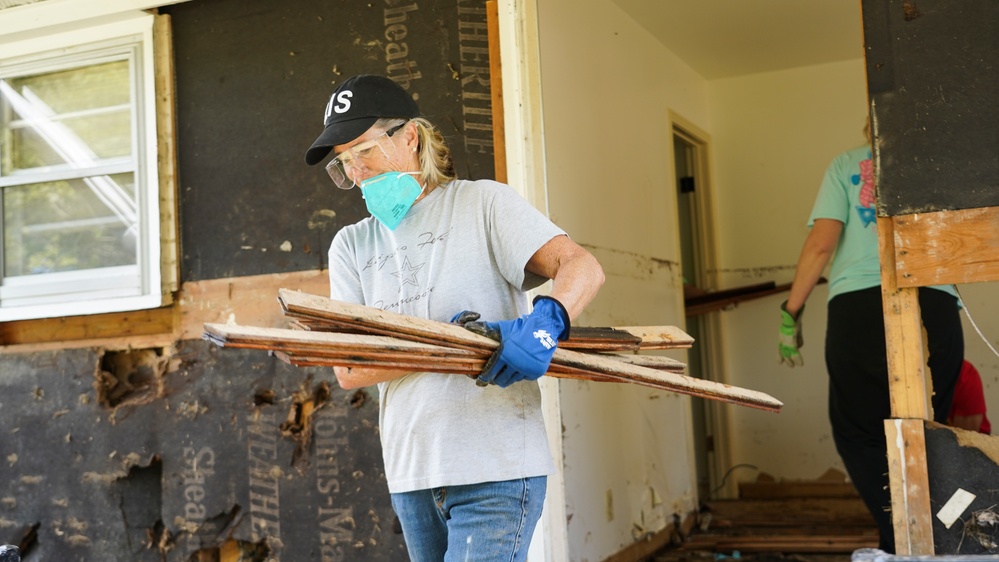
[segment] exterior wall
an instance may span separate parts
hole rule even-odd
[[[671,139],[667,114],[671,110],[707,130],[707,84],[608,0],[588,2],[584,10],[574,3],[540,2],[539,11],[542,89],[549,207],[552,218],[598,257],[607,274],[606,283],[579,323],[583,325],[684,325]],[[627,385],[574,382],[561,384],[563,453],[570,561],[601,560],[694,510],[697,504],[689,398]]]
[[[265,326],[287,326],[276,300],[278,286],[326,294],[326,251],[336,230],[366,214],[360,193],[335,190],[321,166],[306,167],[303,154],[321,129],[322,110],[337,81],[356,73],[386,73],[404,84],[450,139],[460,176],[491,177],[493,157],[484,0],[461,0],[433,4],[394,2],[345,6],[320,0],[192,0],[160,8],[172,21],[176,95],[181,286],[172,307],[154,316],[165,323],[149,331],[135,328],[147,314],[65,319],[16,326],[42,343],[0,348],[0,414],[5,436],[0,442],[6,476],[0,483],[0,543],[27,544],[25,559],[94,560],[399,560],[407,558],[385,485],[378,433],[377,396],[373,388],[347,392],[339,389],[329,369],[291,367],[264,351],[225,349],[200,341],[205,321]],[[64,337],[63,323],[73,325],[75,338]]]

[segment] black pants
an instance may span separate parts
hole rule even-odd
[[[850,477],[878,525],[880,534],[880,549],[894,554],[894,534],[890,510],[890,498],[884,420],[891,417],[883,311],[880,286],[836,296],[829,302],[825,354],[829,380],[829,413],[835,444]],[[929,365],[933,390],[932,403],[935,422],[946,422],[964,355],[963,333],[956,298],[939,290],[919,288],[919,301],[923,325],[927,332]]]

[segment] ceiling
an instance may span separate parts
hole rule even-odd
[[[859,0],[612,0],[624,11],[697,72],[709,80],[859,58],[863,56],[862,29]]]

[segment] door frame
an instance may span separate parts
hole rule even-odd
[[[668,114],[671,178],[676,178],[676,170],[674,138],[678,136],[694,147],[692,167],[697,186],[693,194],[694,208],[691,218],[696,269],[693,273],[691,281],[699,287],[711,290],[718,290],[718,275],[712,181],[711,139],[709,134],[671,109]],[[705,425],[713,441],[712,451],[707,457],[710,496],[733,498],[737,496],[737,486],[726,478],[727,467],[732,466],[731,428],[727,405],[705,399]],[[706,345],[698,346],[696,342],[688,353],[698,353],[705,372],[711,380],[726,383],[728,378],[723,355],[724,343],[722,321],[719,312],[710,312],[700,318]],[[694,443],[694,447],[707,447],[707,443]],[[681,239],[677,236],[677,245]]]

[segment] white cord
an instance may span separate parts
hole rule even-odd
[[[960,293],[959,290],[955,284],[955,290],[961,300],[963,310],[971,324],[982,340],[995,355],[999,358],[999,353],[978,327],[970,313],[967,305]]]

